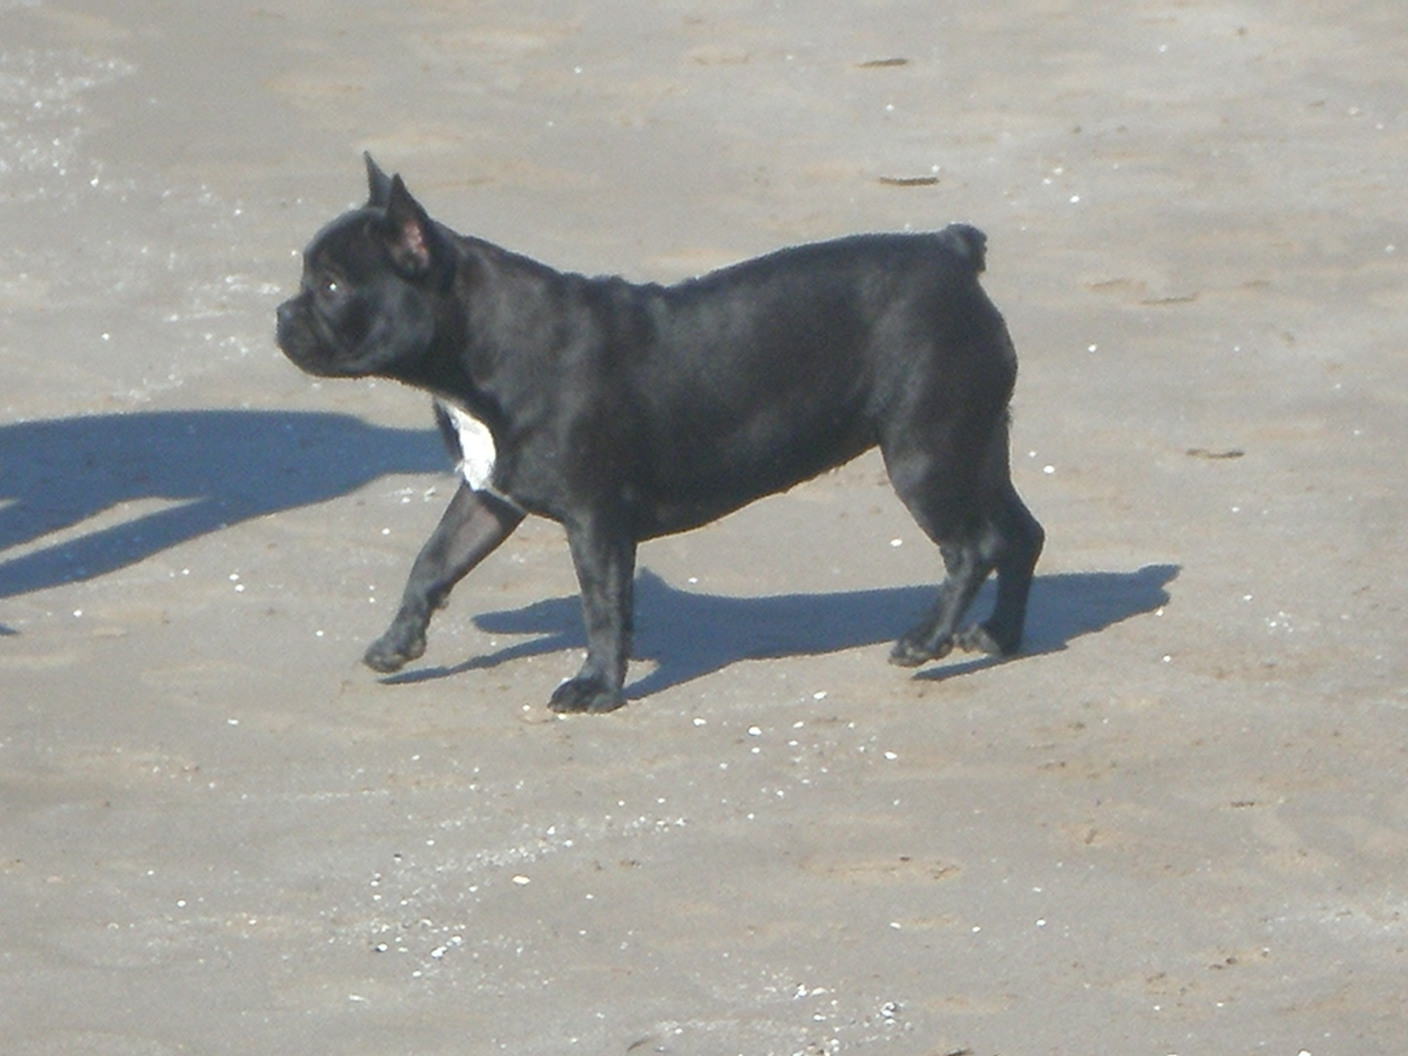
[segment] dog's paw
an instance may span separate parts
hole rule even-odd
[[[956,643],[962,649],[969,652],[978,652],[990,655],[1000,656],[1005,655],[1012,651],[999,642],[985,625],[975,624],[961,630],[956,637]]]
[[[380,673],[387,674],[397,671],[406,664],[422,656],[426,647],[426,640],[423,635],[406,639],[390,631],[370,645],[364,654],[363,661],[369,668]]]
[[[625,695],[618,689],[611,689],[594,678],[574,678],[563,683],[553,692],[549,705],[551,710],[560,714],[589,713],[604,713],[616,710],[626,703]]]
[[[971,653],[985,653],[989,656],[1010,656],[1021,647],[1021,635],[1011,642],[1012,635],[1005,635],[986,624],[973,624],[972,627],[965,627],[957,633],[956,641],[959,648]]]
[[[952,650],[954,643],[953,638],[945,638],[936,645],[930,643],[926,636],[910,633],[898,640],[892,648],[888,661],[895,666],[910,668],[916,667],[933,660],[942,659]]]

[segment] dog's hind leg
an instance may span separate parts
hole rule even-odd
[[[956,644],[967,645],[958,633],[959,622],[983,582],[994,566],[994,561],[987,548],[974,540],[947,542],[940,545],[947,574],[932,608],[920,621],[897,641],[891,652],[890,662],[899,666],[912,667],[946,656]]]
[[[387,631],[367,649],[363,661],[377,672],[392,673],[423,654],[426,646],[426,632],[432,613],[444,604],[454,586],[515,530],[525,513],[490,493],[476,490],[462,482],[441,520],[413,563],[398,613]]]
[[[892,651],[890,661],[900,666],[916,666],[945,656],[955,647],[995,653],[1010,653],[1019,647],[1032,572],[1042,545],[1043,531],[1015,493],[1009,479],[1006,415],[991,430],[986,446],[965,453],[958,439],[965,435],[961,424],[945,435],[940,435],[932,449],[896,453],[892,446],[884,452],[894,487],[921,527],[940,547],[947,573],[933,607],[918,624],[899,639]],[[999,578],[998,599],[992,616],[985,623],[960,631],[960,622],[984,580],[996,568]]]
[[[1001,541],[996,563],[997,579],[997,597],[992,614],[987,620],[959,632],[956,641],[964,649],[1004,655],[1016,652],[1022,641],[1028,599],[1034,568],[1044,544],[1044,531],[1009,483],[1004,490],[1000,507],[995,516],[995,526]]]

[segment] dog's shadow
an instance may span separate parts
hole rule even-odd
[[[257,516],[330,500],[392,473],[421,474],[448,470],[448,462],[434,431],[378,427],[341,414],[249,411],[195,410],[174,412],[145,412],[26,422],[0,426],[0,598],[104,575],[191,539]]]
[[[656,663],[653,670],[627,687],[627,695],[637,699],[707,675],[741,661],[824,654],[888,642],[908,628],[933,602],[934,586],[743,598],[704,594],[677,589],[652,572],[643,569],[634,585],[639,627],[633,656]],[[1061,651],[1073,639],[1165,605],[1170,599],[1165,588],[1181,571],[1177,565],[1151,565],[1132,572],[1056,573],[1034,579],[1023,656]],[[473,621],[480,630],[493,635],[530,635],[534,637],[450,667],[428,667],[386,677],[387,684],[409,684],[495,666],[515,659],[585,647],[578,597],[542,600],[522,608],[478,615]],[[925,669],[914,677],[937,681],[1003,662],[1002,658],[981,656]],[[990,583],[974,603],[974,612],[986,612],[993,600]]]
[[[193,539],[250,518],[335,499],[387,475],[444,472],[448,463],[434,431],[376,427],[344,414],[197,410],[119,414],[0,425],[0,598],[101,576]],[[635,585],[640,623],[635,655],[657,666],[629,687],[630,696],[643,697],[746,660],[829,653],[889,641],[909,626],[932,602],[933,586],[749,598],[718,596],[680,590],[645,570]],[[1165,586],[1179,574],[1177,566],[1157,565],[1134,571],[1044,575],[1034,583],[1024,654],[1058,651],[1072,639],[1166,604]],[[392,683],[420,682],[523,657],[585,647],[577,597],[550,598],[519,609],[481,615],[474,621],[485,633],[533,637],[451,667],[422,668],[385,679]],[[984,657],[928,668],[916,677],[941,679],[1000,661]],[[974,606],[979,611],[992,602],[990,585]],[[0,623],[0,638],[16,633]]]

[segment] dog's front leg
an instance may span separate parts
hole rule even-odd
[[[588,646],[586,659],[578,675],[559,686],[552,696],[549,707],[556,712],[608,712],[625,704],[623,687],[631,646],[633,611],[632,594],[636,547],[634,539],[609,519],[591,516],[568,526],[569,544],[579,582]]]
[[[475,490],[462,482],[441,520],[418,555],[405,587],[400,608],[388,630],[367,649],[363,661],[377,672],[390,673],[422,655],[426,647],[426,630],[433,611],[442,605],[455,585],[510,534],[525,517],[522,511],[491,494]]]

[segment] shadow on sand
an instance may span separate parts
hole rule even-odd
[[[627,688],[628,696],[637,699],[718,671],[738,661],[824,654],[892,641],[933,603],[934,586],[761,597],[729,597],[681,591],[646,569],[636,580],[637,633],[634,658],[656,662],[656,668]],[[1023,656],[1061,651],[1073,639],[1161,607],[1170,600],[1165,588],[1181,571],[1177,565],[1151,565],[1132,572],[1062,573],[1038,576],[1033,583]],[[384,678],[387,684],[411,684],[495,666],[514,659],[585,647],[578,599],[574,596],[539,601],[523,608],[479,615],[473,621],[485,633],[536,637],[450,667],[427,667]],[[924,669],[913,677],[938,681],[1006,661],[1002,658],[982,656]],[[974,604],[974,612],[985,613],[992,604],[992,584],[987,585]]]
[[[251,518],[337,498],[389,474],[444,472],[449,466],[434,431],[384,428],[338,414],[250,411],[141,412],[21,423],[0,427],[0,598],[104,575],[189,540]],[[933,586],[763,597],[726,597],[679,590],[647,570],[636,581],[638,625],[636,656],[657,666],[629,687],[631,697],[643,697],[746,660],[822,654],[888,642],[913,623],[932,601]],[[1156,564],[1135,571],[1040,575],[1034,582],[1024,655],[1059,651],[1070,640],[1164,605],[1178,566]],[[577,597],[547,599],[520,609],[480,615],[475,624],[486,633],[534,637],[455,666],[420,668],[384,679],[391,684],[417,683],[528,656],[585,647]],[[1000,662],[998,658],[978,657],[929,668],[914,677],[940,680]],[[84,524],[127,502],[159,507],[83,532]],[[979,613],[991,605],[991,584],[974,604]],[[0,637],[16,633],[0,624]]]
[[[100,576],[207,533],[269,513],[322,502],[353,491],[386,474],[446,472],[450,465],[434,431],[383,428],[341,414],[203,410],[180,412],[134,413],[0,425],[0,598]],[[124,503],[145,503],[148,510],[116,524],[104,523],[83,533],[84,523]]]

